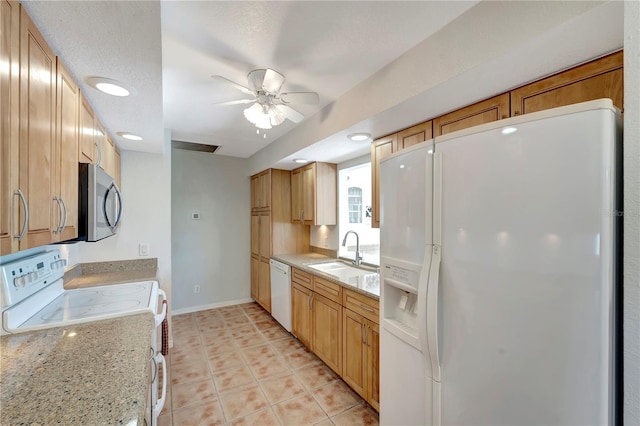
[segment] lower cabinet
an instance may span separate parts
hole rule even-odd
[[[364,399],[368,401],[375,409],[379,410],[379,325],[352,311],[344,308],[343,315],[343,340],[344,354],[342,379]]]
[[[312,328],[311,315],[312,291],[309,289],[297,283],[292,283],[292,332],[303,344],[309,348],[311,348],[311,333]]]
[[[343,378],[345,382],[374,408],[379,411],[379,327],[377,322],[378,308],[378,301],[346,289],[336,284],[294,268],[292,272],[292,333],[328,366]]]

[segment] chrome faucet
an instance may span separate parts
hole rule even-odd
[[[358,267],[360,265],[363,258],[359,251],[359,238],[358,234],[354,231],[353,230],[349,230],[345,235],[342,244],[343,248],[346,244],[347,238],[350,233],[353,233],[356,237],[356,245],[355,260],[351,262]]]

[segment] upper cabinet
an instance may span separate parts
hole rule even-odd
[[[15,1],[0,0],[0,63],[6,65],[5,72],[0,72],[0,255],[7,254],[60,241],[78,238],[78,162],[98,162],[101,151],[95,147],[97,142],[102,143],[107,154],[104,166],[119,181],[120,168],[119,153],[98,122],[89,104],[82,97],[79,88],[59,58],[54,55],[52,50],[24,9]],[[104,136],[102,142],[96,137],[98,133]]]
[[[535,82],[511,91],[511,116],[519,115],[567,105],[602,98],[611,98],[615,106],[623,111],[623,52],[620,51],[599,59]]]
[[[17,251],[19,243],[17,236],[19,232],[17,191],[18,187],[19,139],[19,66],[20,8],[19,3],[0,0],[0,63],[4,64],[5,71],[0,73],[0,256]]]
[[[251,206],[252,210],[257,210],[270,209],[271,205],[271,174],[270,170],[266,170],[251,177]]]
[[[404,149],[432,138],[433,134],[432,129],[433,122],[430,120],[400,131],[397,134],[397,149],[399,150]]]
[[[54,161],[56,116],[56,57],[25,11],[21,8],[20,49],[20,103],[19,188],[21,192],[20,223],[27,226],[20,240],[20,250],[43,245],[50,243],[58,222],[54,222],[54,214],[58,214],[57,203],[54,199],[54,192],[56,165]]]
[[[291,171],[291,217],[293,223],[301,223],[307,225],[335,225],[337,221],[337,195],[336,191],[337,179],[337,164],[315,162]]]
[[[398,134],[397,133],[376,140],[372,142],[371,149],[372,175],[372,228],[380,228],[380,203],[379,196],[380,192],[379,185],[379,181],[380,161],[398,150],[397,138]]]
[[[509,117],[509,94],[505,93],[494,97],[457,110],[433,119],[433,128],[435,137],[474,126],[495,121]]]
[[[58,57],[57,62],[57,115],[55,159],[56,170],[54,186],[54,209],[58,211],[57,225],[54,230],[54,241],[62,241],[77,238],[78,234],[78,163],[79,117],[80,95],[79,89]]]

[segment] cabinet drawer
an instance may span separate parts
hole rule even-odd
[[[333,301],[338,303],[342,303],[342,286],[318,277],[314,275],[313,280],[313,289],[316,293],[320,294]]]
[[[344,289],[343,296],[343,306],[348,309],[349,309],[378,324],[379,324],[379,303],[378,301],[347,289]]]
[[[313,289],[312,280],[312,276],[308,273],[292,267],[292,281],[301,285],[311,290]]]

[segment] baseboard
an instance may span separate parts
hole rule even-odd
[[[193,307],[185,308],[171,311],[171,317],[178,315],[191,313],[205,310],[219,308],[223,307],[236,305],[253,302],[254,300],[251,298],[247,298],[245,299],[238,299],[230,301],[219,302],[210,304]]]

